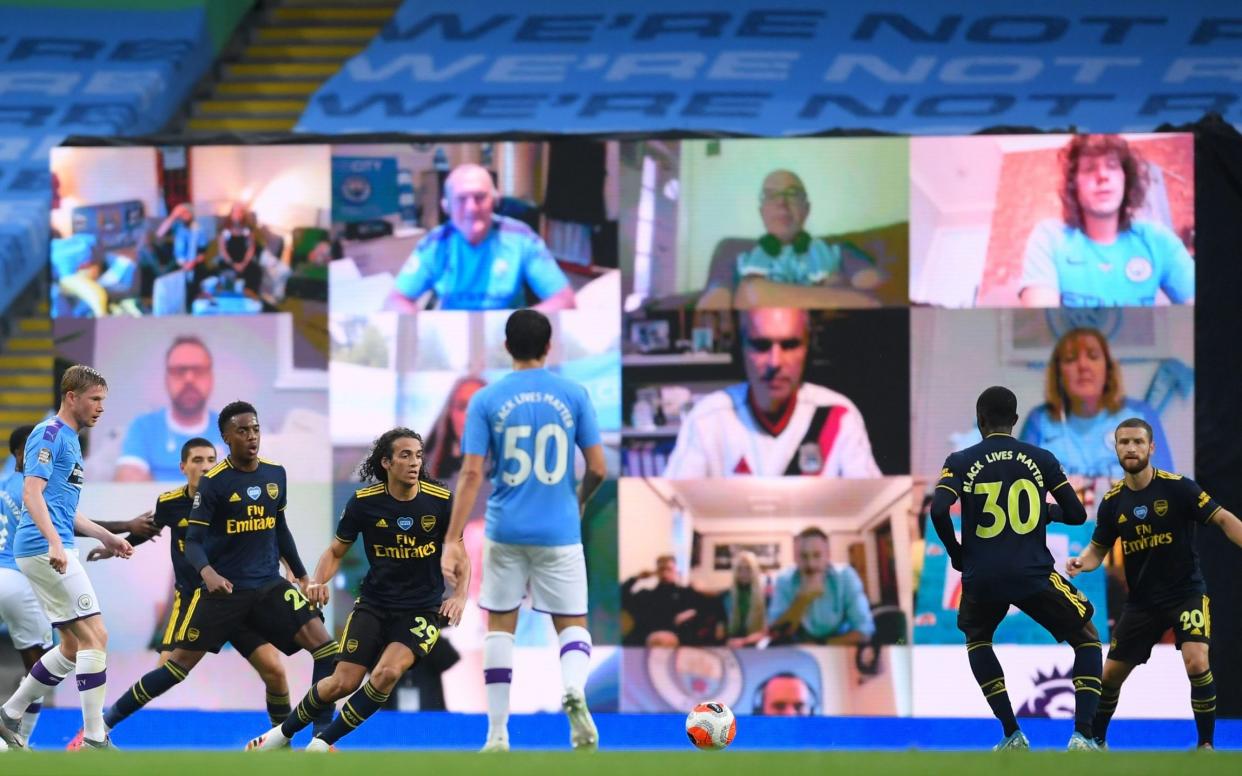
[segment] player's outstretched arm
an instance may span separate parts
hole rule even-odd
[[[583,451],[586,463],[586,470],[579,486],[578,497],[580,515],[584,515],[586,506],[605,478],[607,473],[605,456],[601,445],[597,444],[584,449]]]
[[[314,573],[306,587],[305,594],[313,605],[322,606],[328,602],[329,596],[328,582],[334,578],[338,571],[342,560],[352,545],[334,537],[330,545],[321,555],[316,565]]]
[[[78,512],[74,520],[74,528],[75,534],[99,540],[106,550],[110,551],[112,555],[127,559],[133,554],[133,549],[129,542]]]
[[[1242,523],[1237,516],[1228,510],[1221,508],[1211,517],[1210,521],[1219,527],[1232,542],[1237,546],[1242,547]]]
[[[930,511],[930,515],[934,530],[944,546],[955,569],[961,570],[961,546],[954,532],[949,508],[958,500],[956,494],[948,488],[938,486],[934,492]]]
[[[159,535],[163,528],[154,521],[154,511],[149,510],[134,518],[123,521],[94,521],[96,525],[113,534],[127,533],[131,535],[127,539],[133,547]]]
[[[1081,573],[1088,573],[1098,568],[1105,558],[1107,549],[1093,541],[1089,543],[1080,556],[1069,558],[1066,563],[1067,574],[1072,578]]]

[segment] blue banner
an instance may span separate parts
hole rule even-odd
[[[991,126],[1075,127],[1100,131],[1149,130],[1163,123],[1192,121],[1213,110],[1235,121],[1242,116],[1242,11],[1213,0],[1187,0],[1174,6],[1160,0],[1105,0],[1092,4],[1055,0],[1033,6],[1024,0],[946,0],[921,6],[890,0],[738,0],[634,0],[621,7],[607,0],[582,0],[569,7],[559,0],[530,0],[521,4],[464,4],[442,0],[408,0],[365,51],[351,60],[316,93],[296,128],[313,132],[392,131],[420,133],[538,132],[719,131],[773,136],[841,129],[870,129],[901,133],[967,133]]]
[[[7,309],[16,294],[46,265],[52,184],[49,172],[49,152],[68,135],[135,135],[160,131],[212,60],[212,46],[202,7],[166,11],[134,11],[17,7],[0,7],[0,118],[0,313]]]

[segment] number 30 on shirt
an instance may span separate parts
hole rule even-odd
[[[503,449],[504,467],[502,479],[505,484],[512,487],[520,485],[526,481],[532,473],[539,482],[546,485],[555,485],[563,479],[568,468],[569,452],[569,441],[567,433],[560,425],[550,423],[542,426],[534,435],[533,446],[534,458],[520,443],[532,436],[532,428],[529,424],[505,428]],[[548,469],[549,445],[555,447],[552,451],[553,465]]]
[[[1034,482],[1028,479],[1018,479],[1011,483],[1005,495],[1004,509],[1001,504],[1003,482],[998,481],[973,484],[973,493],[985,496],[983,511],[993,521],[986,526],[982,521],[976,527],[975,533],[979,538],[988,539],[998,536],[1005,530],[1006,525],[1010,526],[1015,534],[1021,535],[1029,533],[1037,527],[1040,516],[1040,496],[1038,488]],[[1022,517],[1022,509],[1024,500],[1026,508],[1026,517]]]

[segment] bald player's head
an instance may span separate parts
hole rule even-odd
[[[471,245],[478,245],[486,238],[491,228],[496,197],[496,193],[490,172],[480,165],[469,163],[456,166],[446,178],[442,206],[449,215],[452,224]]]
[[[783,244],[792,243],[797,235],[802,232],[810,210],[810,205],[803,182],[795,173],[782,169],[773,171],[766,176],[763,182],[760,195],[760,213],[766,232],[774,236]]]

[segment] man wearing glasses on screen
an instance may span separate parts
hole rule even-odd
[[[862,415],[850,399],[826,387],[803,382],[810,332],[808,311],[796,308],[758,308],[738,313],[742,355],[747,381],[712,393],[700,400],[683,420],[664,477],[679,479],[712,477],[797,475],[863,478],[880,477]]]
[[[190,439],[204,436],[217,426],[218,412],[208,409],[208,401],[214,388],[213,356],[202,340],[191,334],[176,337],[166,353],[164,381],[170,404],[134,418],[126,431],[114,478],[118,481],[148,481],[175,482],[184,477],[181,471],[181,449]]]
[[[882,281],[876,270],[861,270],[848,280],[843,271],[842,248],[810,235],[805,229],[811,206],[807,191],[800,177],[789,170],[777,169],[765,177],[759,193],[759,214],[765,231],[753,247],[737,256],[734,271],[732,297],[721,287],[709,289],[697,305],[701,309],[749,308],[782,305],[807,308],[874,307],[878,302],[869,292]]]
[[[544,312],[575,307],[575,296],[568,280],[538,234],[518,220],[493,213],[498,196],[490,172],[477,164],[462,164],[446,177],[441,204],[451,221],[436,228],[420,241],[398,275],[390,303],[398,311],[414,311],[414,301],[430,290],[435,293],[438,310],[483,310],[524,308],[527,287],[543,301],[534,307]]]
[[[1194,303],[1194,262],[1179,237],[1162,224],[1134,219],[1144,203],[1148,183],[1145,163],[1131,149],[1124,139],[1116,135],[1076,135],[1059,154],[1064,176],[1061,190],[1062,220],[1045,220],[1036,226],[1027,241],[1019,290],[1020,302],[1027,307],[1065,306],[1069,307],[1154,306],[1160,290],[1175,304]]]

